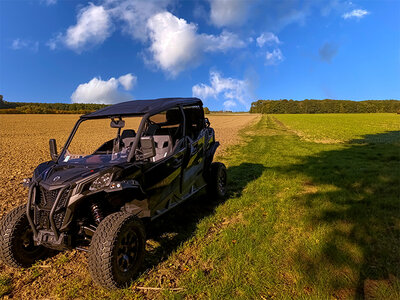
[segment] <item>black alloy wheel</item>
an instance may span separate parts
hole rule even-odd
[[[212,199],[221,199],[225,197],[227,192],[227,173],[226,168],[224,164],[219,162],[215,162],[211,164],[209,173],[208,177],[207,190],[208,196]]]
[[[144,227],[142,221],[135,216],[125,212],[119,212],[108,215],[98,226],[92,239],[89,249],[88,263],[89,271],[95,283],[107,289],[113,289],[127,287],[132,281],[137,274],[144,258],[146,240]]]
[[[121,237],[119,241],[118,241],[116,245],[117,259],[117,263],[118,267],[121,272],[128,272],[134,267],[137,260],[138,255],[139,251],[139,244],[138,237],[135,231],[126,231]]]

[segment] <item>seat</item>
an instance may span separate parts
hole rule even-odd
[[[183,119],[181,111],[177,109],[171,109],[166,112],[166,119],[168,124],[171,125],[180,125],[176,128],[173,128],[173,132],[170,133],[172,140],[173,144],[174,143],[178,140],[183,137]]]
[[[204,115],[201,109],[202,108],[186,108],[184,109],[186,121],[186,135],[188,136],[194,140],[196,140],[201,130],[204,126]]]
[[[168,135],[157,135],[153,136],[155,144],[156,155],[152,159],[153,163],[167,156],[171,153],[173,148],[172,145],[172,140],[170,136]]]
[[[123,131],[121,135],[121,140],[123,144],[123,147],[126,148],[130,146],[131,146],[135,139],[136,135],[135,130],[131,129],[127,129]]]
[[[161,127],[157,124],[154,123],[150,124],[149,124],[144,134],[144,136],[151,136],[155,135],[155,134],[160,128]]]

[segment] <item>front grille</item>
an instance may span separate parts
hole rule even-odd
[[[57,228],[61,228],[61,226],[63,222],[66,210],[67,203],[69,198],[69,189],[67,189],[63,191],[59,201],[56,208],[54,216],[55,223]]]
[[[40,226],[40,228],[46,229],[50,229],[49,215],[52,208],[56,200],[58,195],[61,191],[61,189],[51,190],[47,190],[42,187],[40,187],[34,211],[34,220],[35,224]],[[70,189],[66,188],[62,193],[59,201],[55,210],[54,217],[54,221],[57,229],[60,229],[65,216],[66,206],[68,201]]]
[[[55,201],[60,190],[59,189],[53,190],[47,190],[42,187],[40,187],[40,197],[38,205],[39,203],[40,208],[50,210],[52,207]]]

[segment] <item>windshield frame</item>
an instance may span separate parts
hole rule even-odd
[[[137,147],[138,147],[140,138],[141,138],[147,122],[150,117],[159,113],[165,110],[165,108],[143,114],[130,114],[110,115],[92,118],[87,118],[83,114],[75,124],[72,131],[69,136],[64,146],[55,163],[60,165],[60,158],[64,157],[65,153],[73,139],[81,123],[85,121],[89,121],[95,119],[107,119],[127,117],[142,117],[140,124],[136,133],[137,137],[131,147],[126,162],[130,163],[134,157]],[[180,105],[173,106],[169,108],[177,107],[181,112],[183,119],[183,135],[186,136],[186,118],[183,109],[185,106],[189,106],[191,105],[178,104]],[[202,104],[199,106],[202,108]]]
[[[66,152],[72,141],[81,124],[82,123],[86,121],[90,121],[94,119],[104,119],[121,118],[122,116],[117,115],[115,116],[111,116],[95,118],[85,118],[81,116],[75,124],[69,136],[56,161],[56,164],[65,163],[61,161],[60,162],[60,158],[65,156]],[[136,136],[141,137],[144,127],[149,116],[149,114],[142,115],[138,115],[136,114],[134,115],[125,115],[122,117],[142,117],[140,124],[137,131]],[[131,146],[129,154],[127,158],[127,162],[131,162],[133,155],[136,150],[140,138],[137,138]]]

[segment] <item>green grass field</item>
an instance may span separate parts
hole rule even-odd
[[[400,299],[400,116],[390,114],[360,115],[264,115],[260,122],[242,131],[245,143],[231,148],[221,159],[228,167],[230,195],[224,202],[210,202],[203,196],[190,200],[153,224],[149,230],[150,248],[142,274],[129,289],[112,292],[101,290],[92,285],[90,279],[60,282],[51,295],[60,298],[101,298],[122,299],[126,298],[253,299],[287,298],[340,299]],[[10,279],[0,277],[0,292],[7,289]],[[61,257],[69,261],[72,252]]]
[[[247,143],[244,147],[233,149],[225,161],[229,167],[230,184],[233,189],[231,197],[224,203],[218,205],[214,213],[199,222],[194,237],[182,248],[181,253],[192,253],[194,258],[187,271],[179,280],[179,286],[186,288],[184,295],[195,298],[199,296],[216,299],[227,298],[318,298],[355,298],[400,299],[400,136],[399,115],[357,115],[352,126],[353,115],[340,115],[338,120],[334,121],[334,116],[281,115],[275,116],[264,116],[260,123],[248,130]],[[285,126],[276,120],[276,116],[284,123],[288,120],[292,129],[305,131],[316,135],[348,142],[333,144],[323,144],[302,140]],[[329,124],[327,132],[323,132],[316,124]],[[179,259],[179,253],[170,258],[171,263]],[[371,125],[372,120],[380,121]],[[297,129],[294,124],[302,124]]]
[[[341,142],[347,142],[358,139],[363,140],[363,135],[368,135],[379,134],[386,131],[395,131],[400,129],[400,115],[384,113],[377,113],[375,114],[314,114],[292,115],[288,114],[284,115],[276,115],[276,118],[285,124],[288,128],[292,129],[301,136],[307,140],[330,143]],[[387,138],[378,135],[374,138]]]

